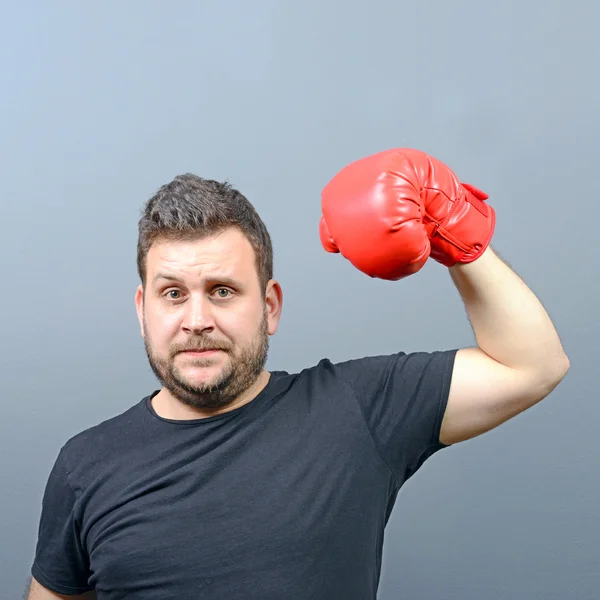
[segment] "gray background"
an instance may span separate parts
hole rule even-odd
[[[372,353],[438,349],[472,344],[473,337],[460,300],[445,269],[432,261],[419,274],[397,283],[369,280],[342,258],[324,253],[318,240],[319,190],[338,169],[351,160],[394,146],[417,147],[448,163],[461,178],[487,190],[499,215],[494,245],[544,302],[558,329],[573,366],[566,379],[543,403],[492,432],[438,454],[404,487],[387,531],[380,600],[596,599],[600,582],[598,341],[598,139],[600,135],[597,26],[600,6],[590,1],[383,1],[130,1],[3,3],[0,20],[1,111],[1,276],[2,372],[0,559],[1,598],[20,598],[33,557],[43,486],[61,445],[74,434],[128,408],[157,386],[147,364],[134,310],[136,225],[142,203],[162,184],[183,171],[231,181],[251,199],[271,230],[276,252],[276,273],[285,293],[282,326],[272,342],[270,369],[297,370],[327,356],[335,360]]]

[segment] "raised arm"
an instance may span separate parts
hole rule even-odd
[[[478,260],[470,264],[456,265],[450,269],[451,276],[464,302],[476,339],[477,347],[460,350],[456,357],[449,397],[439,440],[447,444],[463,441],[489,431],[536,404],[548,395],[564,377],[569,368],[569,363],[551,319],[537,297],[503,260],[489,247]]]

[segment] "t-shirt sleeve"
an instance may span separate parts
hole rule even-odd
[[[92,589],[88,583],[89,574],[89,562],[80,540],[80,529],[76,515],[76,495],[69,482],[69,473],[66,466],[63,447],[58,456],[48,478],[43,497],[35,556],[31,571],[32,575],[40,584],[57,593],[74,595],[84,593]]]
[[[393,473],[399,486],[412,476],[431,455],[447,446],[439,441],[441,425],[447,404],[456,349],[431,352],[400,353],[362,358],[344,363],[343,374],[353,389],[367,426],[381,456]]]

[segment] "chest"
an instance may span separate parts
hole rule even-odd
[[[256,581],[257,573],[297,574],[299,569],[314,569],[316,564],[357,564],[358,569],[376,553],[383,534],[383,523],[390,492],[389,475],[359,423],[348,419],[332,429],[318,420],[309,423],[301,419],[293,421],[264,421],[210,436],[189,437],[167,447],[148,448],[143,455],[124,456],[85,499],[82,515],[82,532],[96,586],[109,590],[173,589],[183,578],[202,588],[217,580]]]

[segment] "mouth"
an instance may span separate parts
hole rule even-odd
[[[215,348],[208,348],[206,349],[193,349],[182,351],[181,353],[189,356],[198,357],[204,357],[216,354],[216,353],[221,351]]]

